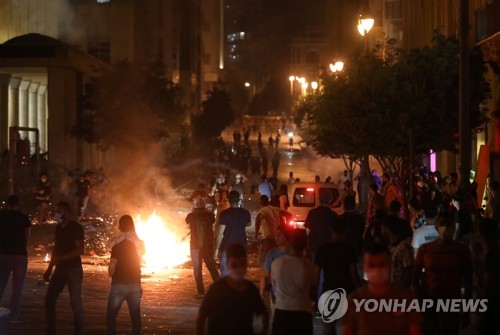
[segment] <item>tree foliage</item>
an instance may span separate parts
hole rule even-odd
[[[395,48],[390,41],[367,53],[360,53],[352,56],[346,64],[344,71],[333,76],[328,75],[323,78],[324,89],[320,96],[316,97],[314,106],[306,107],[310,110],[305,117],[307,137],[317,152],[325,156],[336,157],[348,156],[352,157],[375,156],[386,170],[399,178],[400,186],[404,183],[405,166],[408,155],[410,132],[415,136],[415,154],[427,154],[431,150],[438,151],[445,150],[456,151],[458,128],[459,52],[457,39],[436,33],[430,45],[409,51],[405,51]],[[483,103],[490,95],[490,87],[484,76],[486,68],[479,50],[474,50],[471,55],[470,96],[471,132],[479,128],[486,120],[486,111]]]
[[[202,102],[202,110],[200,114],[194,117],[192,121],[193,135],[194,139],[201,142],[205,140],[210,140],[219,137],[222,131],[234,121],[235,117],[235,112],[232,107],[230,96],[221,85],[214,85],[211,90],[207,92],[207,99]]]
[[[181,103],[182,97],[182,91],[179,86],[167,80],[164,67],[161,62],[154,63],[145,69],[129,62],[119,62],[113,66],[112,70],[101,74],[86,85],[86,91],[81,100],[80,113],[72,131],[73,135],[88,142],[97,144],[104,148],[113,147],[117,148],[122,147],[132,148],[137,147],[144,147],[179,130],[184,118],[184,108]]]

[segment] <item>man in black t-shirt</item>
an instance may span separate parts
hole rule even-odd
[[[13,273],[12,296],[10,304],[10,314],[11,322],[19,322],[20,305],[23,286],[27,270],[28,260],[26,244],[30,233],[31,222],[27,216],[19,211],[19,198],[16,196],[10,196],[7,201],[7,209],[0,211],[0,300],[1,302],[10,274]]]
[[[128,302],[127,303],[132,323],[132,335],[140,335],[141,331],[140,301],[142,296],[141,279],[141,259],[145,251],[144,242],[140,240],[136,234],[134,223],[132,217],[128,215],[123,215],[119,221],[119,226],[120,234],[112,248],[109,266],[109,274],[112,279],[107,308],[107,335],[116,335],[116,317],[124,301]]]
[[[267,334],[269,323],[269,317],[265,306],[261,298],[257,287],[250,281],[245,279],[247,272],[247,257],[245,247],[240,244],[232,244],[226,247],[228,275],[215,282],[208,291],[201,305],[197,320],[197,335],[249,335],[254,334],[253,329],[253,318],[257,315],[262,317],[263,325],[263,329],[262,334]]]
[[[319,192],[319,196],[320,206],[310,211],[306,217],[305,226],[309,231],[308,236],[309,248],[309,252],[313,259],[318,248],[322,245],[331,241],[331,234],[330,229],[338,220],[338,216],[335,212],[331,210],[330,205],[332,201],[332,196],[329,191],[320,189]]]
[[[193,212],[188,214],[186,221],[190,228],[191,241],[190,242],[191,257],[193,265],[193,269],[198,293],[195,297],[202,298],[205,293],[202,274],[202,262],[203,260],[214,282],[220,277],[216,267],[213,255],[214,251],[213,247],[214,243],[213,225],[215,222],[215,216],[206,209],[206,203],[205,198],[199,196],[193,199]]]
[[[58,223],[55,229],[55,243],[47,270],[44,274],[44,280],[49,283],[45,299],[45,306],[47,327],[46,334],[49,335],[56,334],[56,301],[66,285],[70,295],[70,301],[74,316],[74,334],[80,335],[84,333],[83,307],[81,295],[83,276],[83,270],[80,256],[83,252],[84,246],[84,231],[82,226],[78,223],[71,220],[71,206],[66,202],[62,202],[57,205],[55,219]]]

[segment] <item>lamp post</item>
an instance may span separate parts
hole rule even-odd
[[[312,83],[311,81],[311,87],[313,91],[316,91],[318,89],[319,85],[317,81],[313,81]]]
[[[359,203],[361,210],[366,211],[368,207],[369,187],[373,180],[369,165],[369,154],[364,154],[361,158],[360,176],[358,184]],[[362,9],[359,15],[357,29],[361,36],[365,37],[365,52],[369,52],[368,51],[369,46],[367,38],[368,33],[370,32],[374,25],[375,21],[367,5],[362,8]],[[343,62],[342,67],[343,69]]]
[[[294,82],[296,78],[296,77],[292,75],[289,77],[290,85],[290,94],[293,99],[294,87]]]

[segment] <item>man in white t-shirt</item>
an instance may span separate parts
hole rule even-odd
[[[425,209],[425,224],[415,230],[413,236],[412,242],[412,246],[414,249],[416,255],[418,250],[423,244],[431,242],[435,240],[439,237],[438,233],[435,227],[435,221],[438,213],[436,208],[434,206],[430,206]]]
[[[290,256],[286,255],[274,260],[271,266],[271,278],[276,297],[276,301],[273,325],[273,334],[278,335],[298,334],[309,335],[313,334],[312,302],[310,293],[316,285],[318,278],[318,268],[303,256],[307,241],[307,235],[305,230],[300,229],[296,229],[290,232]]]

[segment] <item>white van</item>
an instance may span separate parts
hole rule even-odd
[[[303,227],[309,211],[319,206],[319,196],[320,190],[327,190],[338,197],[339,193],[338,187],[334,184],[307,182],[299,183],[289,185],[289,190],[288,190],[290,206],[287,211],[292,214],[293,220],[293,224],[297,227]]]

